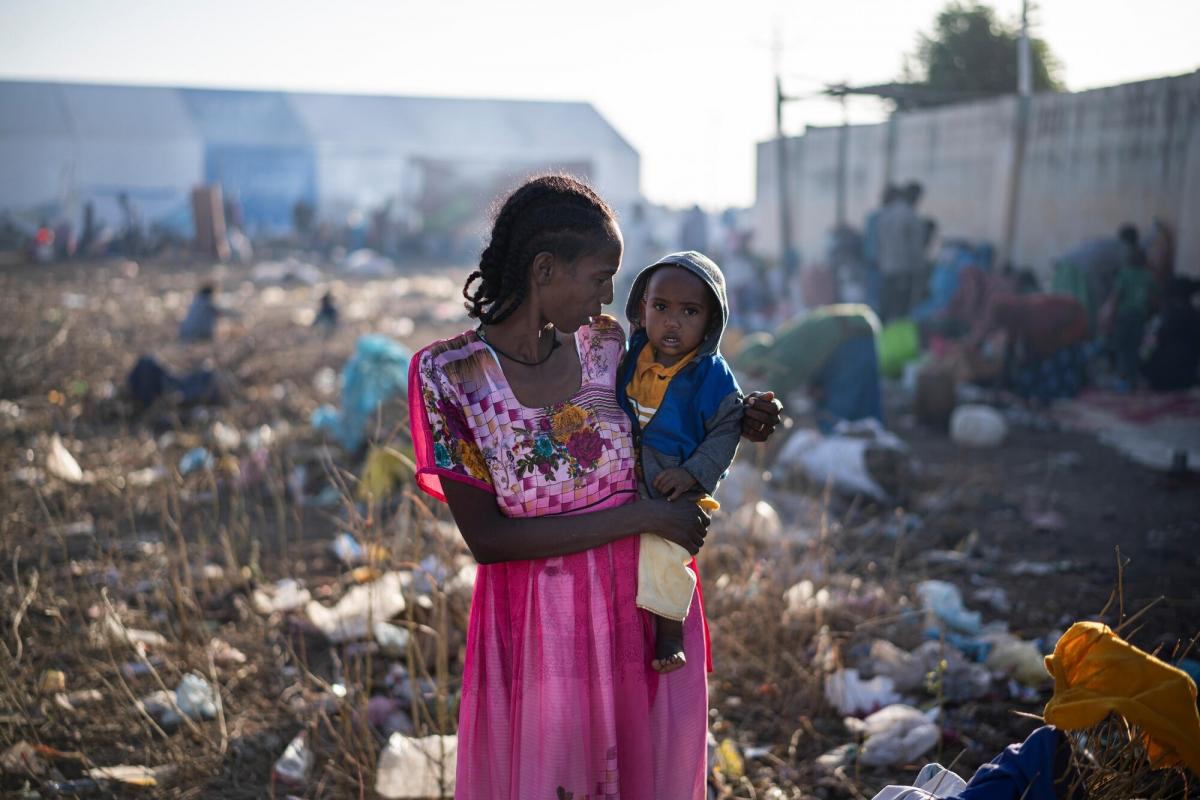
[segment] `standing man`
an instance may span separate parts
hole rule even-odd
[[[895,194],[880,213],[878,222],[879,264],[883,282],[881,308],[883,321],[887,322],[905,317],[910,310],[918,281],[923,273],[923,257],[927,229],[915,211],[923,190],[920,184],[913,182]]]

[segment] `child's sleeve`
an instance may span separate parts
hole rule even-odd
[[[718,359],[706,378],[701,391],[701,412],[704,419],[705,437],[690,457],[680,465],[692,475],[705,491],[711,494],[734,460],[741,435],[741,424],[744,411],[742,394],[735,378],[723,359]]]
[[[471,430],[457,393],[429,350],[418,352],[410,363],[408,392],[410,424],[417,470],[416,479],[419,488],[439,500],[446,502],[442,482],[447,479],[461,482],[494,493],[491,476]]]

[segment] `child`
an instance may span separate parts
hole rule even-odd
[[[743,397],[732,373],[718,349],[729,316],[724,278],[716,263],[700,253],[691,250],[670,255],[643,270],[634,282],[625,311],[633,329],[628,350],[617,379],[618,399],[633,423],[635,445],[639,446],[638,463],[639,489],[644,495],[699,502],[705,509],[714,510],[720,506],[709,496],[733,460],[740,435]],[[637,604],[657,616],[656,647],[651,666],[662,674],[681,668],[685,663],[682,628],[696,583],[690,556],[685,549],[654,534],[641,536]]]

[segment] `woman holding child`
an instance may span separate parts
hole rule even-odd
[[[683,666],[665,675],[655,670],[653,617],[636,607],[640,533],[655,533],[695,554],[703,543],[710,517],[697,503],[639,499],[633,424],[615,397],[617,370],[625,350],[624,332],[600,307],[613,299],[613,278],[621,261],[622,239],[611,209],[589,187],[568,176],[544,176],[528,181],[507,197],[496,217],[490,241],[463,290],[478,328],[430,345],[414,357],[408,386],[420,488],[446,502],[479,565],[469,622],[459,726],[457,798],[499,800],[611,798],[661,800],[704,797],[707,719],[707,632],[700,598],[683,623]],[[778,423],[780,405],[769,395],[748,398],[742,429],[746,437],[762,442]]]

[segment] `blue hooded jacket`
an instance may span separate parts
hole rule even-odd
[[[636,444],[640,449],[645,492],[652,497],[659,496],[653,489],[653,479],[664,469],[680,466],[687,470],[708,493],[712,493],[732,462],[741,435],[742,395],[734,375],[718,349],[728,318],[728,303],[723,275],[712,260],[694,250],[669,255],[642,270],[635,280],[628,299],[626,313],[633,327],[627,353],[618,372],[617,393],[619,403],[633,422]],[[664,266],[675,266],[688,270],[705,282],[716,300],[717,315],[692,360],[672,378],[660,406],[648,424],[643,429],[628,398],[627,387],[634,374],[640,351],[648,345],[648,337],[641,320],[641,302],[653,271]]]

